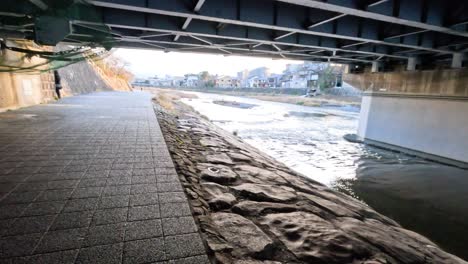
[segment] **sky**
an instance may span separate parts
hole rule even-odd
[[[266,58],[261,58],[234,56],[229,56],[194,53],[184,53],[174,52],[164,53],[163,51],[130,49],[116,49],[113,54],[118,57],[129,63],[129,68],[136,77],[144,78],[156,76],[162,77],[166,75],[177,76],[182,76],[188,73],[198,73],[202,71],[207,71],[212,74],[236,76],[238,72],[246,69],[250,70],[264,66],[270,68],[271,73],[280,73],[285,69],[287,64],[299,64],[303,61],[291,60],[274,60]]]

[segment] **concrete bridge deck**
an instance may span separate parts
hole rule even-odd
[[[165,144],[148,94],[139,92],[129,93],[105,92],[66,98],[55,104],[41,105],[0,114],[0,263],[209,263],[195,223]]]

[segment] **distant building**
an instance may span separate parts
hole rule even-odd
[[[149,83],[146,79],[142,78],[135,78],[132,83],[134,85],[145,85]]]
[[[239,79],[237,78],[232,78],[231,81],[231,87],[241,87],[241,83]]]
[[[270,85],[268,79],[269,75],[270,77],[270,72],[269,68],[265,67],[260,67],[255,69],[248,71],[250,70],[245,70],[237,73],[237,81],[240,87],[248,87],[252,88],[261,87],[269,87]]]
[[[145,79],[143,78],[138,78],[133,81],[133,84],[138,85],[150,86],[157,87],[167,87],[178,86],[175,81],[175,78],[167,75],[161,78],[156,76]]]
[[[159,82],[159,79],[156,77],[152,77],[147,79],[149,83],[149,85],[154,86],[158,86]]]
[[[270,87],[269,85],[268,78],[262,78],[257,76],[253,76],[247,79],[247,86],[245,87],[252,88],[266,88]]]
[[[197,87],[199,83],[199,76],[196,74],[186,74],[183,82],[183,86],[190,87]]]
[[[281,83],[280,80],[282,76],[281,74],[272,74],[267,78],[268,80],[268,87],[273,88],[277,88],[281,87]]]
[[[270,75],[270,71],[269,68],[265,67],[261,67],[254,69],[250,71],[249,72],[248,77],[250,78],[256,76],[260,78],[266,78]]]
[[[255,76],[248,78],[246,84],[247,84],[246,87],[253,88],[257,88],[259,84],[259,78],[258,76]]]
[[[178,87],[183,86],[185,78],[186,77],[180,76],[174,76],[173,78],[172,76],[172,80],[173,86]]]
[[[168,87],[173,86],[173,79],[171,78],[162,78],[157,80],[156,79],[155,86]]]
[[[326,87],[341,86],[341,79],[342,65],[323,63],[305,62],[301,64],[288,64],[282,74],[271,74],[269,68],[265,67],[261,67],[251,70],[244,70],[237,73],[237,77],[210,75],[203,77],[203,74],[187,74],[183,77],[175,76],[154,77],[145,79],[139,78],[134,80],[133,84],[137,85],[171,87],[178,87],[182,86],[189,87],[197,87],[201,86],[226,88],[235,87],[266,88],[301,88],[307,90],[308,94],[316,93],[320,92],[318,81],[319,75],[326,74],[328,78],[322,79],[321,84]]]
[[[286,88],[297,88],[312,89],[316,89],[318,80],[318,76],[319,72],[324,68],[324,64],[307,62],[302,64],[288,64],[284,72],[282,77],[280,79],[281,87]]]
[[[216,78],[215,82],[215,86],[225,88],[235,87],[233,85],[233,80],[234,78],[227,76],[220,76]],[[235,81],[234,82],[235,84]]]
[[[243,87],[247,87],[247,81],[249,73],[249,71],[248,70],[244,70],[242,71],[237,73],[237,78],[239,85],[239,86]]]

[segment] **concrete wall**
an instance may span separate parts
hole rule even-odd
[[[60,75],[63,86],[62,92],[65,96],[69,96],[97,91],[108,91],[112,90],[123,91],[127,91],[131,90],[131,86],[123,79],[113,76],[105,72],[97,66],[91,61],[83,61],[65,67],[58,70]]]
[[[54,94],[53,75],[49,73],[37,74],[26,74],[6,72],[2,72],[0,75],[0,111],[42,103],[48,102],[54,99]],[[34,65],[40,64],[46,61],[35,56],[29,59],[25,59],[23,53],[14,52],[7,50],[2,50],[0,56],[0,69],[7,69],[5,65],[21,67],[30,67]],[[8,45],[14,45],[26,48],[38,48],[28,43],[15,43],[9,42]]]
[[[406,71],[403,66],[391,72],[371,73],[369,68],[364,73],[358,74],[343,74],[343,80],[356,87],[364,91],[375,91],[395,93],[427,94],[438,95],[468,96],[468,69],[442,69],[418,71]]]
[[[9,73],[0,73],[0,111],[43,103],[53,100],[53,96],[50,91],[43,87],[42,79],[45,78],[40,75],[17,74]]]
[[[131,84],[124,79],[119,77],[112,73],[108,70],[106,71],[104,70],[100,67],[93,61],[88,61],[89,66],[99,77],[107,86],[113,90],[122,91],[128,91],[132,90],[132,88]]]
[[[8,107],[17,104],[17,101],[16,88],[14,88],[15,83],[12,74],[6,73],[0,73],[0,109]]]
[[[63,87],[62,91],[61,91],[64,96],[69,96],[97,91],[107,91],[114,90],[106,83],[102,79],[89,63],[88,61],[83,61],[65,67],[58,70],[61,80]]]
[[[458,97],[423,96],[411,96],[384,94],[365,94],[362,101],[358,136],[367,139],[434,155],[468,163],[468,98]]]
[[[0,73],[0,112],[5,110],[28,106],[52,101],[56,98],[54,77],[52,72],[48,71],[40,74],[12,73]],[[63,87],[61,92],[62,96],[69,96],[97,91],[114,90],[130,90],[131,88],[123,79],[112,76],[112,74],[102,72],[95,64],[90,61],[83,61],[58,69],[61,76]],[[3,65],[13,65],[23,67],[28,67],[43,63],[46,61],[35,56],[30,59],[25,59],[23,53],[15,52],[7,50],[3,50],[0,54],[0,68],[4,69]],[[37,49],[44,49],[52,51],[52,48],[44,47],[40,47],[31,42],[10,42],[6,42],[10,46],[19,46],[24,48]],[[50,65],[46,64],[38,69],[46,71]]]

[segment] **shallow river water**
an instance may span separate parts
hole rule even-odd
[[[365,202],[378,211],[392,218],[405,227],[425,235],[448,251],[468,260],[468,170],[447,166],[404,154],[346,141],[342,136],[357,132],[359,109],[352,107],[310,107],[214,94],[195,93],[198,99],[184,99],[182,100],[220,127],[234,133],[250,144],[304,175]],[[213,103],[222,100],[255,105],[251,108],[242,108]]]

